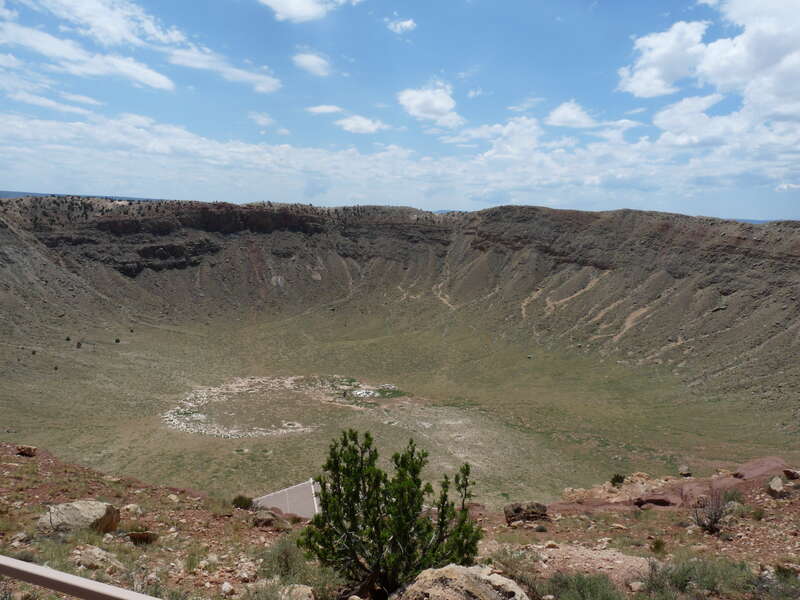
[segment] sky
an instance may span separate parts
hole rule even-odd
[[[238,202],[285,202],[332,206],[356,204],[403,205],[432,210],[476,210],[511,203],[589,210],[629,208],[751,219],[800,219],[800,0],[377,0],[0,0],[0,189],[42,192]]]

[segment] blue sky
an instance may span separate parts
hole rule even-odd
[[[531,204],[591,210],[631,208],[748,218],[800,218],[800,0],[696,0],[645,2],[638,0],[405,0],[17,0],[0,0],[0,189],[246,202],[264,201],[312,203],[317,205],[390,204],[432,209],[474,210],[502,204]]]

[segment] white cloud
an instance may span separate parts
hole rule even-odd
[[[60,96],[65,99],[69,101],[94,106],[99,106],[103,105],[103,103],[92,98],[84,95],[75,94],[66,92],[60,92]]]
[[[722,0],[704,3],[718,11],[725,22],[739,33],[703,43],[708,26],[706,22],[676,23],[666,32],[651,34],[638,39],[635,45],[640,54],[634,65],[620,69],[620,88],[642,97],[652,97],[676,92],[678,81],[689,77],[697,85],[708,84],[725,93],[734,92],[742,96],[746,109],[761,117],[792,118],[800,116],[800,80],[796,72],[800,65],[800,12],[796,3],[783,0]]]
[[[136,83],[159,89],[170,90],[174,89],[174,85],[170,79],[134,59],[110,54],[93,54],[88,52],[75,42],[54,37],[47,33],[13,23],[0,23],[0,44],[21,46],[50,58],[56,62],[55,69],[81,76],[91,76],[112,75],[124,77]]]
[[[553,126],[577,128],[592,128],[599,125],[576,101],[572,100],[563,103],[550,113],[545,122],[549,125]]]
[[[37,10],[49,12],[58,18],[74,24],[81,34],[91,38],[101,45],[108,46],[123,44],[142,45],[145,41],[169,44],[185,42],[185,34],[174,28],[164,28],[157,19],[145,12],[140,6],[128,0],[19,0]]]
[[[232,66],[227,58],[206,48],[196,46],[188,42],[187,36],[175,27],[166,27],[132,0],[19,0],[30,7],[43,12],[48,12],[74,26],[79,33],[104,46],[130,45],[147,47],[153,50],[166,53],[169,61],[173,64],[189,68],[208,70],[216,73],[228,81],[249,84],[256,92],[269,93],[281,88],[280,81],[265,70],[248,70]],[[117,68],[124,75],[132,78],[145,85],[162,89],[172,89],[172,81],[168,85],[165,76],[153,77],[154,71],[131,58],[113,56],[100,59],[96,56],[89,64],[82,67],[74,65],[66,66],[62,69],[75,74],[104,74]],[[57,51],[62,53],[70,49],[65,47]],[[65,39],[65,44],[74,44]]]
[[[464,122],[463,118],[453,110],[457,104],[452,97],[452,86],[438,81],[429,86],[419,89],[407,89],[398,93],[398,101],[408,114],[420,120],[432,121],[437,125],[442,127],[453,128],[461,126]]]
[[[318,105],[304,109],[308,112],[314,114],[329,114],[338,113],[343,111],[343,109],[337,106],[333,105]]]
[[[17,13],[14,11],[5,7],[5,0],[0,0],[0,19],[8,20],[12,20],[17,17]]]
[[[775,189],[780,192],[784,192],[791,191],[800,190],[800,184],[786,183],[780,183]]]
[[[486,95],[486,94],[482,88],[476,88],[474,89],[470,89],[467,93],[468,98],[473,99],[481,96]]]
[[[400,35],[407,33],[414,30],[417,26],[417,25],[413,19],[409,19],[403,20],[398,19],[392,20],[386,19],[387,24],[387,28],[394,33]]]
[[[364,134],[372,134],[385,129],[389,129],[389,126],[379,120],[374,120],[358,115],[354,115],[335,121],[335,124],[342,129],[351,133]]]
[[[258,125],[263,127],[267,127],[273,124],[274,120],[267,113],[249,112],[248,117]]]
[[[10,54],[0,54],[0,67],[13,69],[18,68],[22,66],[22,62],[20,61],[14,56]]]
[[[325,17],[329,11],[333,10],[347,4],[354,5],[358,4],[362,0],[258,0],[263,4],[272,9],[275,13],[276,19],[280,21],[286,20],[297,23],[319,19]]]
[[[278,129],[277,132],[278,134],[283,136],[287,136],[291,134],[290,130],[286,128],[280,128],[282,129]]]
[[[322,77],[326,77],[330,75],[331,69],[330,62],[320,55],[313,53],[307,52],[305,53],[299,53],[293,56],[292,60],[296,66],[314,75]]]
[[[452,156],[421,156],[411,150],[389,144],[367,154],[350,147],[339,150],[295,146],[285,143],[249,143],[238,140],[220,141],[195,134],[184,128],[133,114],[112,118],[92,114],[87,120],[46,120],[8,112],[0,115],[0,172],[13,172],[21,187],[38,185],[121,195],[190,197],[211,200],[223,193],[233,200],[253,200],[254,190],[270,189],[270,198],[289,202],[303,197],[310,176],[332,183],[319,197],[319,203],[338,206],[358,198],[391,197],[393,203],[438,208],[445,202],[453,206],[468,208],[475,197],[478,206],[501,202],[540,203],[555,197],[568,197],[572,203],[590,208],[612,205],[652,206],[697,194],[697,179],[713,181],[715,198],[741,190],[741,177],[771,182],[771,186],[800,182],[800,166],[795,156],[800,143],[800,122],[761,123],[743,134],[724,136],[719,144],[674,146],[669,139],[642,138],[634,142],[604,137],[590,143],[568,139],[549,139],[535,119],[521,116],[499,124],[473,128],[463,135],[469,142],[483,142],[489,149]],[[710,117],[709,132],[724,125],[725,115]],[[432,198],[426,190],[434,189],[445,191]],[[174,172],[186,174],[176,181]]]
[[[55,110],[63,112],[86,115],[91,112],[83,108],[67,105],[48,98],[22,91],[11,94],[8,94],[8,97],[16,101]]]
[[[515,112],[526,112],[542,102],[544,98],[533,96],[529,96],[520,103],[516,105],[510,106],[509,105],[508,109]]]
[[[629,92],[638,97],[647,98],[675,93],[679,89],[673,85],[678,81],[691,75],[705,48],[701,41],[709,24],[705,22],[681,22],[676,23],[666,32],[649,34],[635,40],[634,46],[639,55],[635,63],[631,66],[624,67],[619,70],[620,81],[618,89]]]
[[[195,69],[206,70],[219,74],[223,79],[233,82],[248,84],[258,93],[271,93],[281,88],[281,82],[267,72],[247,70],[235,67],[228,62],[226,58],[206,48],[190,47],[172,50],[168,53],[168,60],[173,64]]]

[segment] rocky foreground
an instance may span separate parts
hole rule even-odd
[[[585,490],[565,489],[564,500],[547,506],[531,502],[508,505],[504,514],[491,513],[478,504],[471,509],[485,531],[478,567],[453,567],[425,572],[397,597],[402,600],[460,598],[570,598],[571,574],[584,574],[612,587],[604,598],[655,598],[653,571],[675,562],[724,557],[735,573],[747,573],[748,590],[737,596],[720,585],[701,596],[725,598],[796,598],[800,587],[781,587],[785,595],[755,587],[789,579],[796,582],[800,567],[800,473],[777,457],[753,460],[734,471],[721,470],[711,478],[694,478],[686,467],[681,475],[653,478],[641,472]],[[133,480],[114,477],[62,462],[43,450],[0,443],[0,553],[163,597],[334,598],[345,589],[333,574],[304,563],[293,548],[294,531],[303,527],[302,520],[276,512],[235,509],[228,502],[189,490],[152,486]],[[724,508],[717,533],[705,532],[698,521],[698,509],[723,496]],[[13,599],[22,600],[48,596],[45,592],[17,582],[0,582]],[[676,592],[675,598],[696,598]]]

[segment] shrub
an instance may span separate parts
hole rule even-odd
[[[724,500],[725,504],[732,502],[736,502],[742,504],[743,502],[743,496],[740,490],[731,489],[724,492]]]
[[[543,595],[553,595],[559,600],[624,600],[625,597],[604,574],[594,574],[590,575],[557,573],[543,586]]]
[[[685,559],[663,565],[653,562],[650,566],[650,571],[645,582],[645,588],[647,592],[658,597],[666,597],[673,598],[678,594],[683,594],[689,592],[693,589],[704,591],[716,595],[723,595],[727,593],[741,593],[751,588],[753,583],[753,577],[747,566],[742,563],[735,563],[724,560],[708,560],[696,559]]]
[[[538,557],[532,556],[521,550],[513,550],[507,547],[505,547],[488,556],[491,564],[502,571],[504,575],[510,578],[520,585],[527,594],[532,598],[538,598],[536,568],[535,563]]]
[[[332,570],[307,560],[303,552],[298,546],[296,535],[288,535],[281,538],[274,544],[259,555],[262,561],[258,576],[269,581],[276,577],[281,585],[297,584],[308,585],[314,589],[315,598],[322,600],[332,600],[337,597],[337,593],[344,583]]]
[[[611,484],[615,487],[619,487],[623,484],[625,480],[625,476],[621,474],[617,473],[612,476],[610,480]]]
[[[653,553],[658,555],[664,553],[666,549],[666,544],[664,540],[660,538],[655,538],[650,544],[650,549]]]
[[[427,462],[427,452],[419,450],[411,439],[405,450],[392,456],[394,472],[391,478],[377,466],[378,454],[370,434],[365,432],[363,440],[355,430],[347,430],[330,447],[323,475],[319,477],[321,509],[301,535],[298,544],[357,588],[360,596],[385,597],[425,569],[442,567],[450,563],[473,564],[481,534],[479,527],[470,519],[466,504],[472,496],[469,465],[463,465],[455,478],[455,487],[459,500],[459,508],[449,499],[450,481],[447,475],[443,478],[439,495],[431,510],[426,508],[426,501],[433,492],[431,484],[422,482],[421,473]]]
[[[721,522],[726,514],[726,503],[723,494],[718,490],[712,490],[710,496],[694,508],[694,520],[699,527],[710,534],[718,534],[721,530]]]
[[[765,516],[765,512],[764,508],[760,507],[755,507],[752,511],[751,515],[754,520],[759,521],[763,520]]]
[[[233,498],[232,505],[236,508],[246,510],[250,510],[253,505],[253,499],[247,496],[240,494]]]

